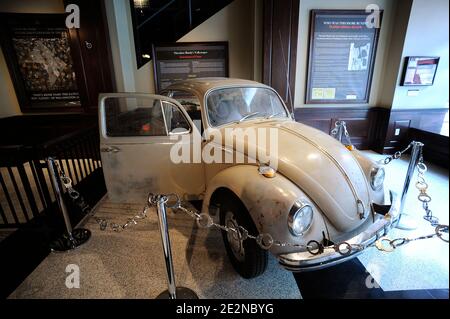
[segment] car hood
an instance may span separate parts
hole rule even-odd
[[[247,137],[242,138],[236,137],[231,145],[230,139],[223,138],[222,142],[228,149],[233,148],[237,153],[241,152],[250,157],[255,154],[258,161],[267,163],[267,159],[257,154],[267,154],[271,148],[268,132],[276,132],[272,142],[276,142],[277,147],[272,147],[276,154],[271,154],[275,160],[277,172],[289,179],[305,192],[310,198],[322,211],[337,230],[345,232],[350,231],[361,225],[370,214],[370,194],[368,182],[363,170],[353,154],[339,142],[330,136],[318,130],[294,121],[276,121],[249,121],[227,127],[228,131],[222,132],[222,136],[230,136],[230,130],[235,132],[239,129],[256,129],[257,142]],[[364,210],[364,219],[359,215]],[[358,199],[362,202],[365,209],[359,204]]]

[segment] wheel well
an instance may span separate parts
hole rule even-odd
[[[215,190],[211,196],[210,202],[209,203],[211,207],[211,205],[220,206],[220,203],[224,201],[225,200],[235,200],[245,207],[245,206],[240,199],[234,192],[229,189],[225,187],[220,187]]]

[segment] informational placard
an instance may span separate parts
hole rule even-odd
[[[419,57],[415,56],[413,57],[407,57],[405,67],[403,74],[403,79],[401,84],[404,86],[429,86],[433,85],[434,80],[436,73],[437,68],[439,61],[439,57]]]
[[[153,60],[156,91],[159,92],[175,82],[187,79],[209,77],[228,77],[228,42],[203,42],[201,43],[179,43],[156,45],[153,46]]]
[[[316,104],[341,103],[367,103],[369,99],[372,76],[379,31],[381,24],[381,10],[376,20],[372,19],[365,10],[311,10],[311,23],[308,74],[306,98],[306,103]]]

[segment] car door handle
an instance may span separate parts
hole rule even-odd
[[[100,151],[102,152],[115,153],[120,152],[120,149],[117,147],[113,146],[109,146],[107,147],[101,148]]]

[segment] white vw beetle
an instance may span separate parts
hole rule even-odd
[[[275,90],[262,84],[247,80],[216,78],[185,80],[171,85],[159,95],[128,93],[103,94],[100,98],[100,133],[102,162],[109,198],[118,202],[143,202],[149,193],[176,193],[186,200],[202,200],[202,213],[219,213],[220,224],[236,228],[241,226],[254,236],[261,234],[258,241],[243,238],[242,234],[222,231],[225,245],[230,261],[238,273],[245,278],[255,277],[266,269],[268,250],[276,256],[282,266],[291,271],[314,270],[337,264],[354,257],[389,231],[398,220],[398,202],[393,192],[384,193],[384,170],[357,150],[347,147],[323,132],[296,122]],[[260,131],[276,132],[268,139],[278,147],[270,163],[261,157],[268,148],[268,141],[261,143]],[[257,142],[247,137],[226,142],[227,138],[211,138],[232,135],[239,129],[257,129]],[[226,156],[233,153],[232,162],[214,161],[205,158],[205,153]],[[173,160],[182,148],[190,150],[187,161]]]

